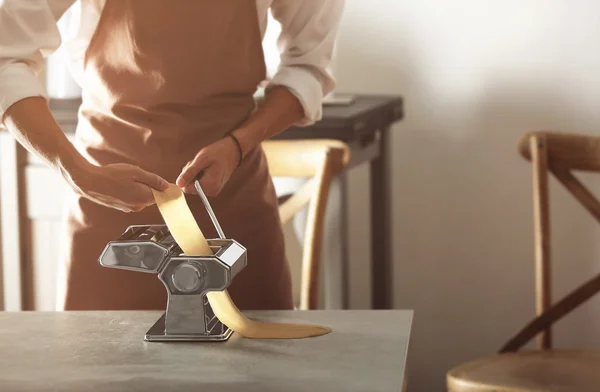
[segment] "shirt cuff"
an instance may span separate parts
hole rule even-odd
[[[298,126],[307,126],[311,125],[322,118],[323,87],[316,75],[306,68],[297,66],[283,66],[278,70],[270,81],[266,88],[277,85],[287,87],[299,101],[304,111],[304,118],[295,124]]]
[[[12,63],[0,68],[0,119],[3,119],[5,113],[10,106],[19,101],[26,98],[40,96],[47,99],[44,87],[38,78],[26,64],[22,63]]]

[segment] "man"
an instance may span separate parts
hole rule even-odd
[[[292,309],[291,277],[285,257],[283,233],[280,225],[275,192],[260,143],[294,124],[308,125],[321,117],[321,98],[333,89],[334,81],[328,70],[344,0],[81,0],[80,26],[75,38],[66,44],[75,76],[83,90],[75,145],[69,142],[53,118],[36,75],[47,56],[61,45],[56,21],[73,4],[73,0],[5,0],[0,7],[0,115],[3,123],[21,144],[61,174],[70,186],[64,233],[64,263],[58,308],[67,310],[136,309],[164,309],[167,294],[155,276],[101,268],[96,261],[106,243],[120,235],[128,225],[162,223],[150,189],[163,190],[172,181],[190,194],[194,193],[193,180],[202,172],[201,182],[226,234],[248,247],[249,264],[232,285],[229,292],[240,309]],[[262,43],[269,8],[281,25],[281,66],[267,86],[264,102],[257,106],[253,94],[266,77]],[[206,236],[216,235],[198,197],[189,194],[188,203]]]

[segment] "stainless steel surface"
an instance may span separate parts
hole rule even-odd
[[[217,239],[215,240],[210,240],[209,244],[213,248],[218,261],[226,265],[230,276],[230,280],[233,280],[237,274],[245,268],[247,264],[246,248],[234,240],[227,240],[229,239],[221,240]]]
[[[207,321],[205,316],[206,308],[210,308],[210,304],[204,302],[205,296],[200,294],[194,295],[173,295],[169,294],[167,309],[165,313],[165,324],[164,335],[197,335],[199,339],[207,339],[210,335],[210,331],[207,327]]]
[[[99,262],[102,266],[106,267],[152,273],[158,273],[170,256],[178,255],[181,251],[171,235],[166,225],[135,225],[128,227],[126,231],[116,240],[108,243],[99,258]]]
[[[197,263],[191,262],[186,262],[176,267],[173,272],[171,278],[172,283],[177,290],[183,293],[192,293],[199,290],[206,278],[206,270],[202,268],[202,266]]]
[[[207,240],[209,245],[213,251],[214,255],[197,257],[184,255],[165,225],[130,226],[116,241],[109,242],[99,258],[99,263],[105,267],[130,270],[148,273],[157,273],[168,293],[168,297],[165,315],[152,326],[145,336],[147,341],[224,341],[231,335],[231,331],[224,327],[215,316],[206,297],[207,292],[225,290],[231,283],[233,279],[247,264],[246,249],[234,240],[226,239]]]
[[[159,312],[0,312],[0,346],[4,355],[0,355],[0,391],[15,392],[128,392],[133,391],[156,392],[238,392],[311,391],[345,392],[400,391],[403,381],[412,320],[412,311],[351,311],[269,312],[247,312],[248,317],[269,321],[308,322],[331,326],[333,333],[320,337],[296,340],[260,340],[244,339],[235,334],[225,342],[217,344],[196,343],[158,344],[148,343],[140,339],[149,325],[160,316]]]
[[[206,334],[192,333],[187,333],[183,332],[179,333],[171,333],[167,334],[165,325],[166,319],[165,315],[162,315],[156,322],[146,333],[143,339],[150,342],[222,342],[228,340],[234,332],[215,318],[217,317],[212,316],[212,322],[208,323],[210,333]]]
[[[195,188],[197,191],[214,225],[218,234],[221,239],[226,239],[225,235],[207,198],[200,184],[199,180],[196,180],[194,183]]]
[[[168,292],[168,297],[165,321],[165,327],[163,337],[157,337],[155,332],[147,331],[151,341],[162,340],[166,341],[175,340],[184,340],[184,336],[189,336],[193,341],[202,340],[210,341],[221,340],[229,333],[212,328],[213,324],[218,321],[212,313],[212,309],[206,298],[206,293],[210,291],[223,291],[231,284],[234,274],[231,270],[240,271],[246,264],[246,252],[240,245],[231,240],[217,240],[220,246],[214,255],[198,257],[182,256],[171,257],[159,274],[159,278],[163,283]],[[239,262],[240,266],[236,266]]]

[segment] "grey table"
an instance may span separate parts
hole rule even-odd
[[[178,392],[199,391],[222,392],[227,391],[260,392],[279,391],[400,391],[403,385],[407,351],[412,320],[412,311],[379,310],[375,311],[332,311],[247,313],[251,317],[274,321],[312,322],[330,326],[334,332],[322,337],[298,340],[256,340],[244,339],[235,334],[226,343],[150,343],[142,341],[144,333],[162,313],[156,312],[0,312],[0,392],[28,391],[86,392],[109,391]]]

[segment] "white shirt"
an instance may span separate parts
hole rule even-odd
[[[78,14],[73,19],[75,33],[65,39],[64,45],[74,77],[82,87],[83,59],[91,38],[95,30],[106,0],[4,0],[0,0],[0,119],[12,104],[27,97],[38,96],[47,97],[44,87],[37,76],[44,66],[45,58],[61,46],[61,36],[57,24],[61,16],[77,1]],[[299,125],[309,125],[322,117],[322,100],[333,88],[335,83],[329,68],[339,24],[345,0],[256,0],[260,27],[263,38],[266,30],[269,7],[273,16],[282,26],[278,42],[281,58],[279,67],[269,84],[287,86],[299,100],[304,108],[305,116]]]

